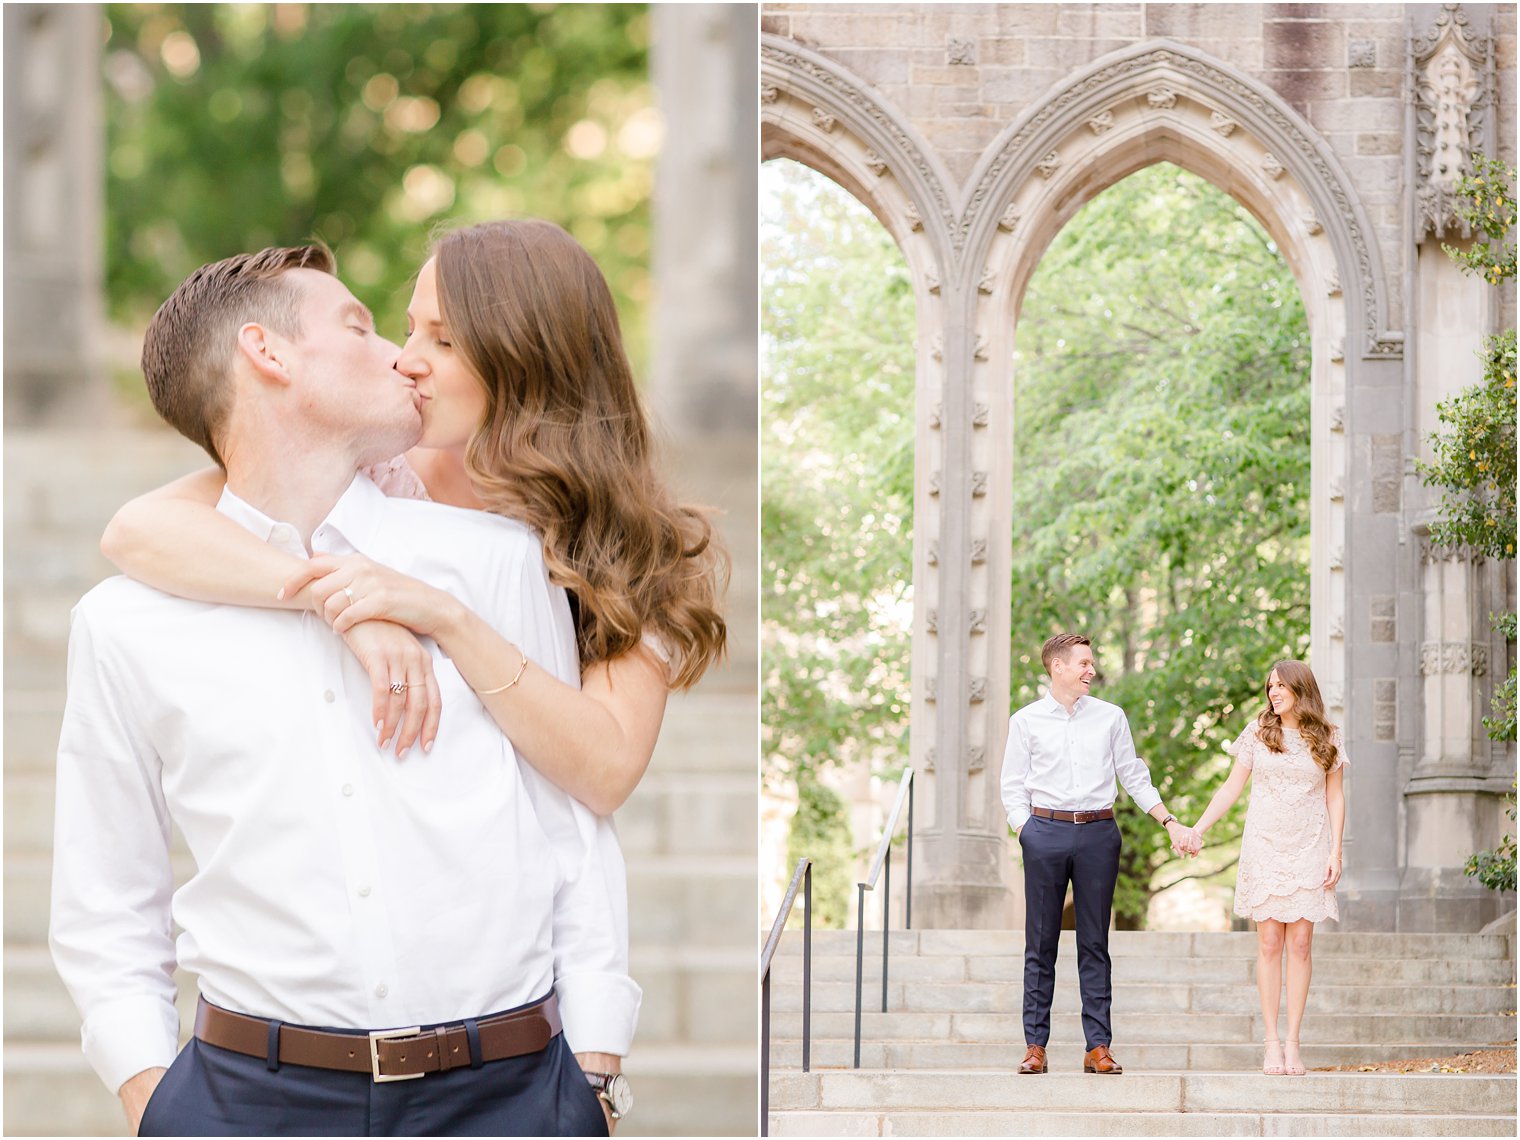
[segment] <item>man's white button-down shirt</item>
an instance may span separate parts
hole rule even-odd
[[[627,1053],[641,994],[627,974],[626,872],[611,827],[517,759],[510,744],[451,663],[428,641],[444,703],[432,751],[414,747],[401,759],[377,749],[370,679],[338,636],[313,614],[183,601],[122,577],[92,589],[74,610],[68,669],[68,699],[59,754],[51,938],[56,964],[82,1013],[84,1052],[110,1090],[144,1068],[168,1065],[178,1049],[173,966],[197,973],[202,995],[219,1006],[297,1024],[370,1030],[474,1017],[528,1003],[555,988],[572,1050]],[[579,667],[567,598],[547,578],[538,537],[519,524],[485,513],[386,497],[359,475],[312,537],[314,552],[359,553],[453,593],[551,674],[578,686]],[[305,557],[297,533],[227,492],[217,508],[267,542]],[[178,826],[195,861],[194,875],[176,892],[169,858],[170,825]]]
[[[1001,783],[1002,796],[1010,826],[1019,831],[1029,819],[1031,806],[1068,811],[1100,810],[1114,806],[1116,778],[1141,809],[1148,812],[1161,803],[1144,762],[1136,755],[1131,732],[1122,708],[1089,695],[1080,696],[1070,713],[1053,697],[1048,695],[1018,710],[1010,719]]]

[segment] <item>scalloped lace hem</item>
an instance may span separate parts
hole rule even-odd
[[[1315,922],[1338,919],[1338,901],[1333,891],[1314,888],[1297,891],[1290,895],[1272,895],[1257,901],[1248,901],[1237,898],[1233,909],[1235,915],[1257,921],[1269,920],[1287,923],[1306,919]]]

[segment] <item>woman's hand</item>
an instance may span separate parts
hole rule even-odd
[[[1332,853],[1327,861],[1327,868],[1324,880],[1321,885],[1324,888],[1333,888],[1338,882],[1342,874],[1342,859],[1340,855]]]
[[[453,600],[449,595],[418,580],[374,562],[360,554],[343,555],[322,555],[309,559],[302,571],[288,579],[278,597],[283,599],[309,586],[312,609],[342,635],[359,622],[378,619],[402,625],[419,635],[433,636],[447,615]]]
[[[383,749],[394,732],[397,758],[402,758],[413,743],[420,740],[425,751],[429,751],[436,737],[441,711],[440,696],[429,652],[423,648],[416,635],[401,625],[381,620],[364,620],[356,623],[342,633],[345,642],[369,675],[373,688],[373,718],[377,728],[377,746]],[[397,692],[393,686],[404,686]]]

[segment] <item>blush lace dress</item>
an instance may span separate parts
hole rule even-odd
[[[1234,914],[1258,921],[1338,920],[1338,904],[1334,889],[1321,887],[1331,851],[1332,839],[1325,796],[1326,773],[1312,757],[1306,739],[1295,729],[1283,728],[1282,753],[1272,753],[1260,739],[1253,722],[1227,750],[1254,770],[1239,860]],[[1347,763],[1339,727],[1331,735],[1338,752],[1332,771]]]

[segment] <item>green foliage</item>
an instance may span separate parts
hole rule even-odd
[[[643,5],[453,5],[109,5],[104,54],[108,87],[107,286],[112,318],[139,329],[166,295],[197,265],[235,252],[320,238],[335,248],[344,280],[375,310],[383,333],[401,339],[409,285],[435,228],[507,216],[536,215],[561,223],[586,245],[606,273],[619,302],[636,362],[643,357],[642,307],[648,299],[649,197],[659,125],[646,75],[647,13]]]
[[[1488,889],[1503,891],[1515,891],[1517,879],[1517,849],[1515,836],[1506,834],[1496,849],[1480,852],[1470,856],[1464,869],[1467,876],[1474,877]],[[1512,823],[1516,821],[1516,809],[1512,784],[1511,802],[1505,812]]]
[[[865,761],[877,772],[906,764],[910,653],[914,372],[914,306],[906,266],[889,236],[864,208],[819,174],[781,160],[762,167],[762,545],[766,588],[762,596],[764,764],[767,781],[805,783],[810,772],[830,765]]]
[[[1137,747],[1169,809],[1186,821],[1197,817],[1230,766],[1222,749],[1261,708],[1264,680],[1275,659],[1307,656],[1309,633],[1309,332],[1296,282],[1269,237],[1241,206],[1202,180],[1163,163],[1139,172],[1092,200],[1051,244],[1028,288],[1020,321],[1016,362],[1012,706],[1019,707],[1039,696],[1041,642],[1053,632],[1076,629],[1093,638],[1103,679],[1094,692],[1127,710]],[[1142,924],[1155,872],[1171,858],[1165,832],[1121,794],[1118,815],[1125,843],[1114,913],[1122,925]],[[1239,835],[1244,801],[1212,831],[1211,843],[1229,843]]]
[[[788,844],[788,866],[794,868],[802,857],[813,858],[812,883],[813,923],[816,928],[843,929],[849,924],[851,901],[851,872],[854,861],[848,818],[848,806],[839,794],[808,773],[797,778],[798,808],[792,822]],[[791,925],[800,926],[802,920],[800,907],[794,907]]]
[[[1439,546],[1465,548],[1476,556],[1510,561],[1515,557],[1517,468],[1516,333],[1512,327],[1485,341],[1482,380],[1436,407],[1443,428],[1430,436],[1435,462],[1417,465],[1424,483],[1442,488],[1441,518],[1431,526],[1431,540]],[[1459,181],[1458,190],[1465,204],[1457,211],[1475,233],[1475,244],[1465,252],[1446,245],[1448,254],[1493,287],[1515,278],[1516,247],[1508,240],[1517,219],[1513,191],[1515,170],[1501,161],[1474,156],[1474,174]],[[1494,692],[1492,714],[1482,720],[1491,740],[1516,740],[1516,670],[1512,666],[1505,680]],[[1512,644],[1516,637],[1515,614],[1492,615],[1493,626]],[[1511,879],[1513,883],[1513,851],[1511,847]]]

